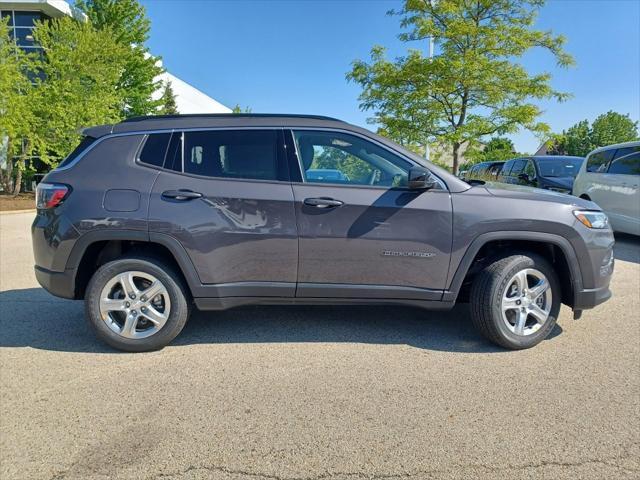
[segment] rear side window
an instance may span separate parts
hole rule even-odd
[[[587,172],[598,173],[602,173],[606,172],[608,163],[612,159],[615,149],[603,151],[590,155],[587,161],[587,166],[586,168]]]
[[[165,156],[171,135],[170,133],[162,133],[160,134],[152,134],[148,135],[138,157],[140,162],[158,167],[163,167]]]
[[[515,161],[513,160],[509,160],[511,161],[507,161],[503,166],[499,174],[503,176],[508,176]]]
[[[279,135],[277,130],[219,130],[215,131],[201,131],[183,132],[182,163],[184,173],[221,178],[236,178],[266,180],[282,180],[286,175],[286,166],[280,158],[279,151]],[[174,157],[179,157],[179,153],[176,148]],[[178,170],[176,160],[173,169]]]
[[[92,144],[93,144],[96,139],[92,137],[86,136],[82,138],[82,139],[78,146],[58,165],[58,168],[62,168],[69,165],[72,162],[78,157]]]
[[[526,165],[526,161],[524,160],[515,160],[512,169],[510,173],[511,176],[515,176],[523,172],[524,169]]]
[[[609,166],[608,173],[615,174],[636,175],[640,175],[640,146],[630,147],[618,149],[613,160]]]

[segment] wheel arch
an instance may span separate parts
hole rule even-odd
[[[582,289],[583,281],[576,254],[570,242],[562,236],[544,232],[508,231],[490,232],[480,235],[470,244],[458,265],[456,270],[443,297],[443,301],[457,301],[461,293],[464,295],[466,288],[477,272],[492,260],[514,252],[530,252],[539,254],[549,260],[558,275],[562,289],[562,299],[565,304],[573,306],[576,292]]]
[[[66,265],[66,270],[74,271],[74,298],[79,299],[84,298],[85,289],[92,275],[99,266],[107,262],[120,257],[128,252],[141,256],[156,258],[163,261],[173,268],[193,294],[201,285],[197,272],[190,258],[182,245],[174,238],[169,235],[157,233],[149,233],[145,231],[123,230],[106,230],[85,233],[77,241],[72,250]]]

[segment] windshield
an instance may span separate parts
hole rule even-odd
[[[536,159],[541,177],[573,177],[575,178],[584,160],[583,158],[577,157],[560,157],[556,158]]]

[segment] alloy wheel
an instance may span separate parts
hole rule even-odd
[[[123,337],[131,339],[140,339],[150,337],[159,331],[166,323],[170,315],[171,303],[167,289],[159,279],[149,273],[138,271],[126,271],[118,274],[108,281],[101,292],[99,304],[100,313],[102,319],[112,331]]]

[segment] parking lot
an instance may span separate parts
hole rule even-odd
[[[465,305],[443,314],[401,307],[251,307],[219,313],[197,313],[172,345],[157,353],[121,354],[99,343],[84,320],[83,303],[54,298],[39,287],[34,279],[29,228],[33,213],[0,214],[0,479],[276,479],[287,480],[475,478],[639,478],[640,469],[640,241],[631,237],[618,238],[612,300],[575,321],[565,306],[552,336],[531,351],[507,352],[488,344],[474,332]]]

